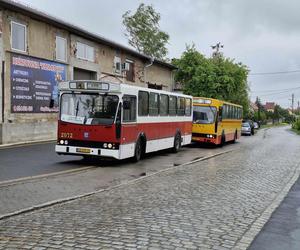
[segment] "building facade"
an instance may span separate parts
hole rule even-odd
[[[162,89],[172,91],[174,87],[173,74],[177,67],[159,60],[152,59],[129,48],[86,31],[73,25],[18,3],[7,0],[0,0],[0,56],[1,64],[0,71],[1,75],[0,94],[0,144],[26,141],[55,139],[58,107],[58,97],[57,82],[64,80],[84,80],[82,79],[117,81],[121,84],[126,83],[145,87]],[[54,107],[50,108],[50,102],[53,98],[55,103]]]

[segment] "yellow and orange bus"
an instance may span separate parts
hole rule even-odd
[[[222,145],[226,142],[231,141],[235,142],[239,138],[241,134],[242,115],[243,113],[242,106],[220,100],[209,98],[197,97],[193,97],[193,116],[192,137],[192,141],[197,142],[201,142],[210,143],[218,145]]]

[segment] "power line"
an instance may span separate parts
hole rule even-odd
[[[291,71],[285,71],[269,72],[263,72],[249,73],[249,75],[270,75],[285,74],[296,73],[300,73],[300,70],[293,70]]]
[[[269,93],[265,94],[254,94],[250,96],[256,96],[258,95],[259,97],[274,96],[284,94],[290,93],[288,92],[292,91],[296,92],[300,90],[300,87],[296,88],[293,88],[278,92]]]
[[[292,90],[299,89],[300,87],[300,86],[298,87],[289,88],[281,89],[277,89],[269,90],[255,91],[251,91],[249,92],[255,93],[259,93],[272,92],[283,91],[288,90]]]

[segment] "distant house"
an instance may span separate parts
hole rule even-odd
[[[250,111],[253,112],[253,113],[258,111],[258,107],[255,103],[251,102],[250,103]]]
[[[290,108],[287,109],[287,110],[290,115],[292,115],[293,114],[293,110]]]
[[[275,102],[266,102],[265,106],[264,104],[264,109],[269,112],[274,112],[275,106]]]

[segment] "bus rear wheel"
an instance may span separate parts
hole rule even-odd
[[[234,138],[232,142],[235,143],[237,139],[237,131],[235,131],[235,133]]]
[[[181,146],[181,135],[178,133],[177,133],[174,139],[174,145],[172,149],[172,152],[176,153],[180,150]]]
[[[133,161],[136,162],[137,162],[141,159],[143,151],[142,144],[142,142],[140,138],[139,138],[137,142],[136,143],[135,148],[135,152],[133,157]]]

